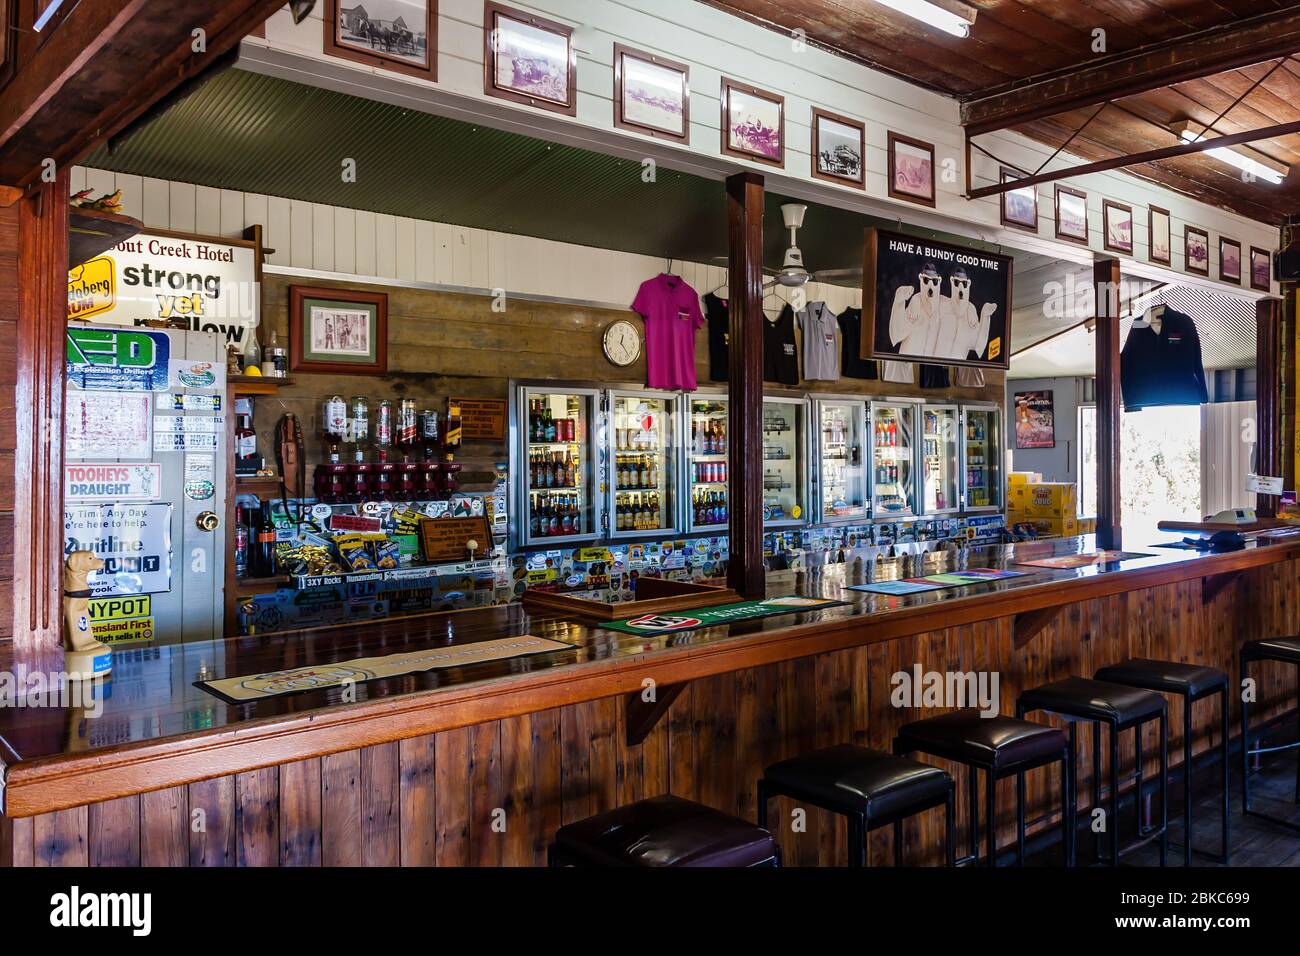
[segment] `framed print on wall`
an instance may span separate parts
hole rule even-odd
[[[614,122],[616,127],[656,137],[668,137],[687,144],[689,140],[689,67],[683,63],[614,43]]]
[[[888,193],[890,197],[934,207],[936,203],[935,150],[933,144],[889,131],[888,136]]]
[[[376,67],[436,81],[437,25],[437,0],[366,0],[349,5],[349,0],[326,0],[324,22],[324,50],[327,54]]]
[[[1208,233],[1204,230],[1188,225],[1185,229],[1185,271],[1209,277],[1210,272],[1209,257]]]
[[[723,76],[721,83],[722,137],[722,152],[727,155],[754,160],[779,167],[784,167],[784,97]]]
[[[1238,241],[1220,236],[1219,252],[1219,277],[1221,281],[1240,284],[1242,277],[1242,246]]]
[[[1059,238],[1087,245],[1089,240],[1088,234],[1087,193],[1057,184],[1055,191],[1055,236]]]
[[[850,185],[865,190],[865,123],[814,107],[812,111],[812,177],[827,181]]]
[[[485,56],[484,61],[486,95],[569,115],[576,115],[576,54],[571,27],[487,0],[485,4],[484,23]]]
[[[1054,398],[1052,389],[1036,391],[1014,392],[1013,397],[1014,401],[1016,449],[1042,449],[1055,447],[1054,422]]]
[[[296,286],[290,288],[290,371],[309,373],[380,375],[387,373],[387,295],[348,289]]]
[[[1250,287],[1256,291],[1271,292],[1272,255],[1268,250],[1252,246],[1250,250]]]
[[[1148,207],[1149,258],[1151,262],[1166,265],[1171,265],[1171,223],[1170,212],[1164,208],[1152,205]]]
[[[1134,247],[1134,234],[1133,211],[1130,206],[1107,199],[1103,201],[1103,243],[1106,250],[1132,255]]]
[[[1036,233],[1038,229],[1038,198],[1036,186],[1027,186],[1005,192],[1000,195],[1002,224]],[[1003,166],[1000,171],[1000,181],[1004,184],[1025,178],[1026,174],[1020,171]]]

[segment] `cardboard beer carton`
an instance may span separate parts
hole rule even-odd
[[[1077,487],[1074,483],[1060,482],[1030,484],[1026,486],[1025,498],[1019,509],[1028,516],[1038,518],[1077,518]]]

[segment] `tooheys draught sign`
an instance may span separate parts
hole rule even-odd
[[[141,233],[116,245],[107,252],[76,267],[69,274],[68,318],[92,321],[97,324],[139,326],[149,321],[179,320],[190,330],[222,333],[227,341],[243,346],[260,317],[254,244],[198,237]]]

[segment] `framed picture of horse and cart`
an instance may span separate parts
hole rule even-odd
[[[324,23],[324,47],[326,53],[369,65],[436,81],[437,21],[437,0],[326,0]]]

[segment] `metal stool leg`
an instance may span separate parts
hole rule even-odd
[[[977,864],[979,853],[979,821],[978,772],[976,767],[972,765],[967,767],[968,775],[968,803],[969,833],[968,835],[970,854],[972,864]]]
[[[1107,827],[1110,839],[1110,865],[1116,868],[1119,864],[1119,776],[1118,772],[1119,762],[1119,736],[1115,725],[1111,724],[1109,728],[1110,756],[1110,815],[1107,821]]]
[[[1025,813],[1026,794],[1025,773],[1018,773],[1017,778],[1017,865],[1023,867],[1025,859],[1025,832],[1026,828]]]
[[[1160,766],[1161,770],[1160,787],[1161,816],[1160,853],[1160,867],[1166,866],[1168,846],[1168,723],[1167,712],[1160,714]],[[1190,835],[1188,843],[1190,848]]]
[[[1297,757],[1296,773],[1295,802],[1300,804],[1300,753]],[[1297,694],[1300,698],[1300,664],[1298,664],[1296,669],[1297,679]],[[1297,739],[1300,740],[1300,706],[1297,709]]]
[[[848,866],[855,868],[864,867],[866,863],[865,826],[863,818],[858,815],[848,815],[848,831],[849,853]]]
[[[1248,720],[1249,705],[1244,692],[1244,685],[1248,679],[1247,662],[1243,657],[1240,661],[1240,685],[1242,690],[1241,711],[1242,771],[1242,791],[1243,813],[1249,813],[1250,809],[1249,775],[1250,743]]]
[[[1193,707],[1191,695],[1186,695],[1184,699],[1184,720],[1183,724],[1184,744],[1184,771],[1183,775],[1185,791],[1184,798],[1184,828],[1185,834],[1184,863],[1185,867],[1192,867],[1193,822],[1192,809],[1192,786],[1193,736],[1192,711]]]
[[[903,822],[900,820],[894,822],[893,829],[894,855],[894,866],[900,868],[903,866]]]
[[[1101,738],[1103,727],[1099,722],[1093,722],[1091,726],[1093,746],[1092,791],[1092,797],[1090,809],[1090,818],[1101,806],[1102,747]],[[1102,833],[1094,831],[1094,852],[1095,858],[1098,862],[1102,861]]]
[[[1064,823],[1067,827],[1065,834],[1066,865],[1070,867],[1075,865],[1077,834],[1076,816],[1077,812],[1077,721],[1069,721],[1069,744],[1068,765],[1063,769],[1062,782],[1066,811],[1069,819]]]
[[[1220,747],[1222,783],[1222,801],[1221,805],[1222,821],[1222,862],[1227,865],[1230,853],[1229,830],[1229,730],[1229,696],[1226,686],[1220,695],[1221,723],[1221,740]]]
[[[948,867],[955,867],[956,854],[955,837],[955,787],[950,784],[945,802],[945,845]]]
[[[757,825],[763,829],[768,829],[768,806],[769,794],[764,780],[760,779],[757,785]]]
[[[986,824],[987,833],[986,840],[988,858],[987,865],[994,868],[997,864],[996,859],[996,780],[991,769],[985,772],[986,812],[987,819]]]
[[[1146,829],[1143,824],[1144,812],[1143,784],[1143,724],[1139,723],[1134,727],[1135,755],[1135,809],[1136,833],[1140,838]]]

